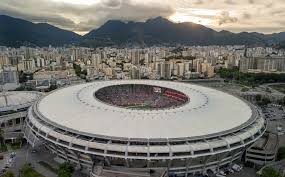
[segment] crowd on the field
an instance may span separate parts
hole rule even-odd
[[[97,91],[95,96],[100,100],[109,104],[124,107],[135,107],[144,106],[155,109],[175,107],[183,104],[188,101],[188,97],[183,94],[178,92],[174,90],[164,88],[159,92],[154,92],[153,86],[137,85],[123,85],[115,87],[108,87]]]

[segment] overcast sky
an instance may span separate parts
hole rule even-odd
[[[229,30],[233,32],[248,31],[252,31],[268,33],[285,31],[285,0],[0,0],[0,14],[3,14],[28,20],[34,22],[46,22],[56,26],[82,34],[99,27],[108,20],[113,19],[128,21],[142,21],[159,16],[167,18],[175,22],[183,22],[187,21],[201,24],[217,30]]]

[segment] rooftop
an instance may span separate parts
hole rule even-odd
[[[9,92],[1,92],[0,95],[0,112],[3,111],[15,110],[17,109],[24,108],[29,106],[37,100],[42,96],[42,94],[38,92],[19,91],[13,91]]]
[[[105,81],[82,84],[61,89],[55,91],[43,98],[37,103],[35,111],[46,121],[64,129],[69,129],[89,134],[114,137],[154,139],[159,138],[181,138],[201,136],[218,133],[236,128],[246,123],[251,119],[253,112],[250,106],[245,102],[236,97],[220,91],[196,85],[173,82],[144,80],[125,80],[123,81]],[[180,107],[168,109],[148,110],[130,109],[110,105],[100,101],[93,96],[95,92],[104,87],[124,84],[142,84],[173,89],[183,93],[191,100]]]

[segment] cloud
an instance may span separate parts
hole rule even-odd
[[[102,1],[103,5],[105,5],[106,7],[113,8],[121,8],[122,2],[122,0],[104,0]]]
[[[253,0],[249,0],[247,1],[251,4],[254,4],[256,2]]]
[[[150,18],[161,16],[168,18],[175,15],[176,21],[189,21],[202,24],[217,30],[223,29],[238,32],[242,31],[273,32],[285,31],[285,11],[284,13],[285,4],[285,0],[207,0],[0,0],[0,14],[3,14],[28,20],[36,23],[43,22],[49,23],[55,26],[80,33],[85,33],[102,25],[107,21],[112,19],[116,20],[131,21],[144,21]]]
[[[227,11],[223,11],[220,15],[219,17],[218,15],[218,24],[221,25],[228,23],[234,23],[238,21],[239,20],[235,17],[231,17],[229,12]]]
[[[35,22],[47,22],[53,25],[66,29],[78,32],[86,32],[98,27],[104,23],[108,20],[115,19],[126,21],[132,20],[137,21],[142,21],[159,16],[167,17],[174,13],[174,9],[168,5],[163,3],[142,3],[136,0],[98,0],[98,2],[91,5],[84,5],[72,4],[68,3],[49,0],[27,0],[23,1],[15,0],[1,0],[0,5],[0,13],[3,14],[21,18]]]
[[[244,20],[245,18],[246,20],[251,19],[252,16],[250,16],[252,15],[246,12],[245,13],[244,12],[242,16]]]
[[[237,3],[233,0],[225,0],[224,2],[227,4],[233,5]]]
[[[200,5],[204,4],[204,1],[202,0],[197,0],[193,3],[196,5]]]

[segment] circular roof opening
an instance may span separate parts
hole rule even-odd
[[[187,103],[190,99],[185,94],[179,91],[165,87],[149,85],[137,84],[124,84],[120,85],[116,85],[104,87],[98,90],[94,94],[95,98],[104,103],[110,105],[130,109],[146,110],[161,109],[166,109],[179,107]]]

